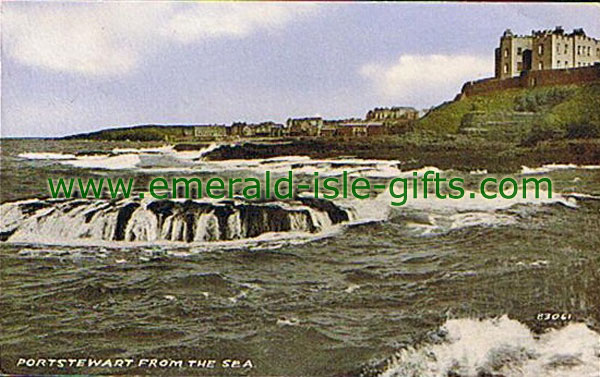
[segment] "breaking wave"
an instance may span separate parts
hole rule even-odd
[[[558,330],[551,330],[539,336],[532,333],[528,327],[517,321],[504,316],[500,318],[483,320],[465,319],[450,319],[436,332],[431,334],[432,342],[419,347],[406,349],[399,352],[391,358],[378,377],[444,377],[448,376],[463,377],[499,376],[506,377],[598,377],[600,370],[600,334],[590,329],[583,323],[572,323]]]
[[[200,169],[206,172],[233,171],[238,170],[285,172],[292,169],[298,174],[310,174],[318,170],[323,172],[322,176],[332,176],[341,175],[344,170],[351,176],[356,175],[377,178],[412,177],[412,171],[404,172],[399,168],[402,162],[394,160],[372,160],[346,157],[326,159],[313,159],[307,156],[284,156],[260,159],[232,159],[212,161],[204,161],[204,157],[228,144],[214,143],[203,148],[195,150],[178,150],[172,146],[165,146],[153,148],[116,148],[110,151],[73,154],[45,152],[31,152],[18,154],[20,158],[32,160],[50,160],[62,164],[79,168],[117,170],[187,171]],[[536,168],[522,167],[520,174],[527,175],[544,174],[559,170],[580,170],[600,169],[600,165],[548,164]],[[430,170],[440,172],[436,167],[427,167],[417,170],[419,176],[425,171]],[[470,172],[471,175],[486,175],[488,170],[475,170]]]
[[[338,224],[346,223],[355,219],[354,211],[324,200],[298,197],[297,200],[284,202],[247,202],[239,199],[216,202],[188,200],[135,200],[125,199],[116,201],[71,199],[65,200],[32,200],[7,203],[0,205],[0,239],[11,242],[29,242],[49,244],[114,242],[141,243],[199,243],[251,239],[267,234],[289,233],[316,234],[328,231]]]
[[[295,201],[259,203],[236,200],[216,202],[192,201],[125,200],[112,202],[81,200],[60,201],[38,200],[1,204],[0,239],[17,242],[65,243],[70,241],[85,242],[124,242],[129,243],[152,242],[213,243],[238,241],[252,239],[310,239],[335,233],[344,225],[387,220],[392,215],[402,217],[404,229],[414,236],[430,236],[474,226],[491,227],[513,225],[536,211],[537,206],[555,204],[576,208],[579,201],[598,199],[593,196],[574,193],[560,195],[556,193],[550,198],[542,191],[538,200],[531,190],[525,197],[485,199],[480,194],[471,199],[468,189],[461,200],[440,199],[430,194],[428,198],[409,198],[402,207],[391,208],[390,203],[396,201],[387,190],[370,200],[340,199],[333,202],[300,197]],[[20,158],[41,159],[52,159],[61,164],[97,169],[172,170],[176,171],[191,170],[204,173],[242,171],[270,171],[274,174],[285,173],[292,169],[296,175],[311,175],[318,170],[322,176],[341,176],[344,171],[351,177],[360,176],[383,180],[393,177],[413,178],[413,171],[402,171],[400,162],[391,160],[369,160],[349,158],[331,159],[312,159],[306,156],[290,156],[248,160],[204,161],[201,157],[220,146],[214,144],[199,150],[179,151],[169,146],[141,149],[115,149],[107,154],[68,155],[41,153],[20,154]],[[596,166],[548,165],[539,169],[592,169]],[[434,167],[425,167],[416,171],[418,177],[426,171],[445,173]],[[478,175],[486,172],[471,172]],[[522,173],[532,174],[531,170]]]
[[[400,174],[399,161],[389,160],[371,160],[347,158],[331,159],[312,159],[306,156],[289,156],[260,159],[238,159],[211,161],[204,161],[203,157],[222,146],[216,143],[199,150],[180,151],[170,146],[166,146],[155,148],[116,148],[111,151],[104,152],[84,153],[76,155],[70,154],[39,152],[23,153],[18,156],[22,159],[55,161],[60,164],[80,168],[106,170],[127,170],[163,172],[168,171],[200,171],[209,173],[239,171],[256,171],[261,172],[268,170],[274,173],[285,173],[293,169],[296,174],[312,174],[316,171],[321,171],[323,176],[334,176],[341,175],[345,170],[351,176],[356,175],[387,178],[395,177]]]
[[[554,199],[482,200],[464,200],[418,199],[410,200],[402,207],[393,208],[389,203],[393,200],[388,193],[382,193],[373,199],[367,200],[350,199],[331,201],[298,195],[294,200],[257,202],[239,198],[227,200],[141,199],[102,200],[78,199],[34,199],[0,204],[0,241],[51,244],[105,244],[121,246],[137,246],[143,244],[215,244],[224,242],[279,241],[286,239],[310,240],[335,234],[345,226],[384,221],[393,218],[400,219],[411,236],[437,235],[464,228],[477,226],[492,227],[518,224],[521,219],[535,213],[539,204],[557,204],[577,208],[577,200],[598,200],[594,197],[571,194],[565,196],[555,195]]]
[[[553,198],[548,198],[546,192],[540,192],[539,198],[535,198],[534,190],[528,190],[526,198],[518,197],[511,199],[506,199],[499,196],[493,199],[486,199],[480,196],[470,198],[471,191],[466,190],[463,198],[456,200],[440,199],[431,195],[426,198],[411,198],[401,207],[397,207],[392,214],[400,217],[413,235],[422,236],[438,235],[457,230],[474,226],[491,227],[514,225],[523,219],[534,214],[544,205],[558,205],[573,209],[578,208],[578,201],[591,200],[599,200],[594,196],[574,193],[566,194],[553,194]],[[385,203],[389,208],[389,203],[394,200],[388,193],[382,193],[377,201]]]
[[[118,170],[128,170],[141,168],[159,166],[157,167],[167,166],[180,169],[189,166],[193,166],[195,160],[201,160],[203,156],[217,148],[219,144],[212,144],[204,148],[198,150],[186,151],[178,151],[172,146],[166,146],[154,148],[116,148],[111,151],[107,151],[73,154],[39,152],[23,153],[19,154],[18,157],[31,160],[54,160],[62,164],[80,168]]]

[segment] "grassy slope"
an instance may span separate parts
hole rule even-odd
[[[440,133],[457,133],[461,131],[461,123],[474,113],[488,121],[499,120],[505,120],[529,114],[535,119],[536,132],[542,129],[555,131],[563,136],[567,136],[569,126],[580,125],[598,130],[600,129],[600,82],[578,86],[574,85],[550,87],[543,87],[531,89],[514,89],[485,94],[447,103],[435,109],[425,117],[418,121],[415,127],[418,130],[425,130]],[[493,131],[492,126],[488,126],[489,130]]]
[[[573,97],[555,106],[550,112],[560,123],[565,124],[572,123],[579,124],[588,122],[598,127],[600,124],[600,82],[579,88]]]
[[[447,102],[433,110],[423,118],[418,121],[416,125],[416,129],[446,133],[458,133],[463,117],[473,110],[477,106],[478,110],[489,112],[512,108],[514,98],[517,94],[518,90],[507,90],[497,93],[467,98],[457,101]]]

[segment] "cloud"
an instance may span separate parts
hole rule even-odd
[[[310,14],[317,9],[317,5],[309,3],[303,4],[262,3],[247,4],[242,6],[235,3],[209,3],[202,6],[181,9],[173,15],[169,21],[167,28],[163,31],[165,36],[187,43],[202,39],[207,39],[223,37],[244,37],[258,30],[271,30],[281,28],[298,17]]]
[[[459,92],[464,82],[491,76],[493,72],[493,58],[470,55],[403,55],[395,62],[390,64],[372,63],[360,67],[360,74],[369,80],[377,94],[386,102],[422,106],[431,106],[450,99]]]
[[[139,22],[128,20],[127,13],[133,10],[131,6],[111,7],[86,7],[79,5],[68,7],[64,5],[44,6],[37,8],[23,6],[5,6],[3,18],[5,52],[11,57],[25,65],[63,72],[73,72],[92,75],[112,75],[130,71],[136,64],[140,56],[140,34],[143,30],[136,31],[135,26],[139,26]],[[139,17],[152,16],[147,12]]]
[[[77,73],[92,76],[115,76],[132,71],[141,61],[170,43],[190,43],[210,39],[226,37],[243,38],[259,30],[272,30],[280,28],[301,16],[309,14],[316,8],[313,4],[282,4],[230,3],[181,4],[161,3],[93,3],[73,4],[25,3],[5,4],[2,17],[4,53],[23,64],[59,72]]]

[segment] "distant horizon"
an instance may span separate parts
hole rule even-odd
[[[287,118],[318,116],[328,119],[362,118],[373,107],[411,106],[418,110],[425,110],[451,100],[459,93],[463,83],[494,76],[494,51],[504,30],[509,29],[518,34],[561,26],[566,30],[583,28],[589,36],[600,37],[600,8],[599,4],[417,3],[127,3],[109,2],[98,3],[5,2],[2,6],[2,102],[0,132],[2,138],[53,138],[113,129],[152,125],[171,126],[230,125],[235,122],[258,123],[268,121],[284,123]]]
[[[111,125],[97,128],[97,129],[90,131],[75,132],[75,133],[57,136],[10,136],[0,135],[0,138],[30,138],[32,139],[47,138],[51,139],[56,138],[62,138],[76,135],[96,133],[97,132],[131,128],[154,127],[192,127],[215,126],[231,127],[236,123],[258,124],[272,122],[278,124],[286,125],[285,121],[280,122],[270,119],[266,119],[253,122],[248,122],[243,120],[239,120],[228,123],[147,123],[139,123],[119,125]],[[322,118],[326,121],[334,121],[351,119],[351,117],[335,118],[337,119]],[[415,108],[416,111],[421,112],[429,109],[421,109]],[[356,117],[354,119],[361,119],[365,117]]]

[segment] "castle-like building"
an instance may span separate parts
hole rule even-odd
[[[495,51],[495,77],[501,79],[519,76],[522,72],[543,70],[575,68],[593,65],[600,62],[600,40],[587,36],[583,29],[576,29],[571,33],[565,33],[562,27],[557,27],[553,30],[532,31],[531,35],[514,35],[509,28],[502,35],[499,46]]]

